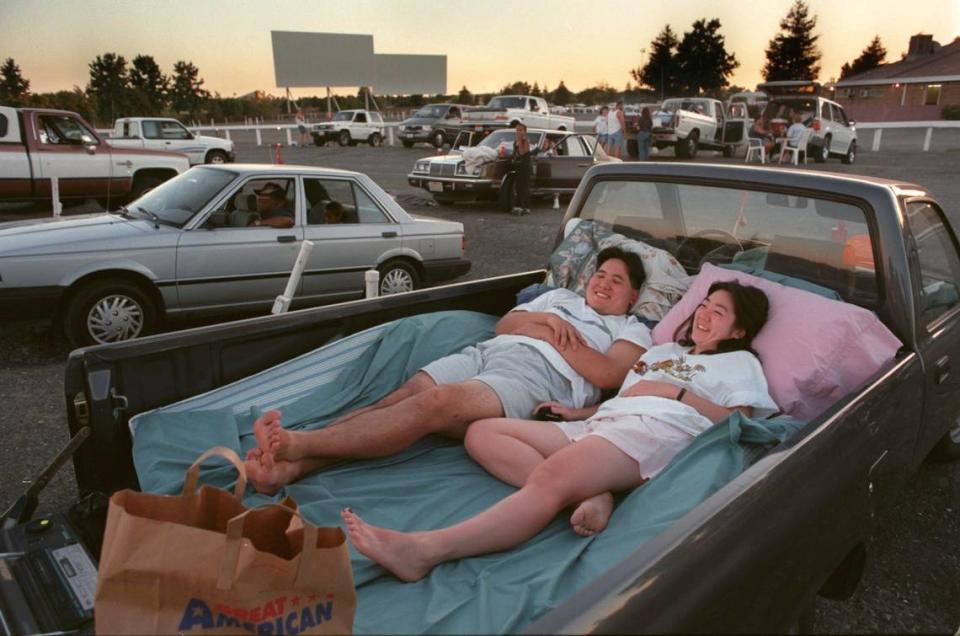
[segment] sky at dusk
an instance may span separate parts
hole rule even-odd
[[[14,58],[34,92],[50,92],[88,84],[88,64],[96,55],[114,51],[129,60],[139,54],[152,55],[167,74],[180,58],[196,64],[207,89],[227,97],[261,89],[279,95],[273,72],[270,30],[372,34],[376,53],[447,55],[448,93],[455,93],[464,85],[474,93],[494,91],[518,79],[554,89],[561,79],[574,92],[605,82],[620,90],[630,80],[629,70],[646,62],[651,42],[667,23],[680,37],[697,18],[719,18],[728,49],[740,63],[730,82],[751,88],[760,80],[765,50],[793,0],[734,1],[680,0],[608,0],[601,2],[562,0],[324,0],[256,0],[0,0],[0,59]],[[960,0],[809,0],[809,5],[818,18],[816,31],[822,53],[820,81],[838,77],[840,65],[857,57],[875,35],[879,35],[893,62],[906,50],[910,35],[923,32],[945,45],[960,35]],[[294,95],[323,94],[319,89],[294,89]]]

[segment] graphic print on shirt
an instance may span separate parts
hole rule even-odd
[[[640,375],[644,375],[649,371],[660,371],[672,376],[684,382],[690,382],[697,373],[702,372],[706,370],[704,366],[700,364],[691,366],[687,364],[685,356],[677,356],[679,357],[661,360],[648,365],[645,361],[640,360],[633,366],[633,371]]]

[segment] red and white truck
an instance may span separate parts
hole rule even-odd
[[[0,106],[0,201],[49,201],[52,196],[52,178],[57,177],[60,201],[81,201],[94,198],[108,209],[136,197],[166,180],[189,169],[190,165],[186,155],[167,152],[112,147],[78,114],[68,111]]]

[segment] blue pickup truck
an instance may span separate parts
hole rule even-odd
[[[831,363],[852,373],[838,378],[832,392],[807,387],[822,403],[800,400],[795,404],[800,425],[781,442],[754,449],[744,468],[643,540],[588,571],[570,570],[562,579],[540,580],[534,570],[518,590],[493,576],[493,565],[469,584],[469,595],[455,603],[491,603],[472,615],[495,621],[470,630],[569,633],[790,631],[802,621],[815,595],[844,599],[854,592],[863,569],[879,508],[894,500],[900,484],[926,458],[960,458],[960,374],[951,372],[952,359],[960,359],[960,258],[956,235],[940,205],[919,185],[863,177],[733,166],[629,163],[591,167],[572,199],[556,241],[561,246],[583,220],[670,253],[691,275],[727,268],[800,287],[863,317],[898,343],[871,364],[848,366],[857,354],[845,354]],[[93,437],[74,460],[80,490],[110,492],[150,481],[133,467],[129,422],[134,416],[202,394],[217,395],[226,386],[325,346],[335,346],[394,320],[448,310],[467,310],[500,316],[515,305],[517,292],[545,279],[541,270],[174,333],[73,351],[66,370],[65,395],[71,432],[91,426]],[[459,631],[447,612],[418,610],[419,625],[402,624],[404,632]],[[366,587],[360,578],[357,631],[372,631],[364,616]],[[821,317],[803,313],[812,305],[794,307],[796,323],[816,324]],[[543,589],[549,590],[543,604],[528,604]],[[631,498],[619,505],[608,533]],[[574,562],[589,561],[588,547]],[[857,333],[838,349],[859,341]]]

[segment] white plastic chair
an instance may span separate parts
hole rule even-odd
[[[781,145],[781,149],[778,163],[782,164],[785,156],[791,154],[791,160],[794,165],[799,165],[799,156],[802,151],[804,158],[804,162],[806,165],[808,156],[807,149],[808,141],[813,129],[809,128],[805,128],[798,139],[796,146],[790,146],[786,139]]]
[[[766,151],[762,139],[752,137],[748,137],[748,147],[745,158],[745,163],[749,163],[751,161],[751,157],[755,155],[759,158],[761,164],[766,164]]]

